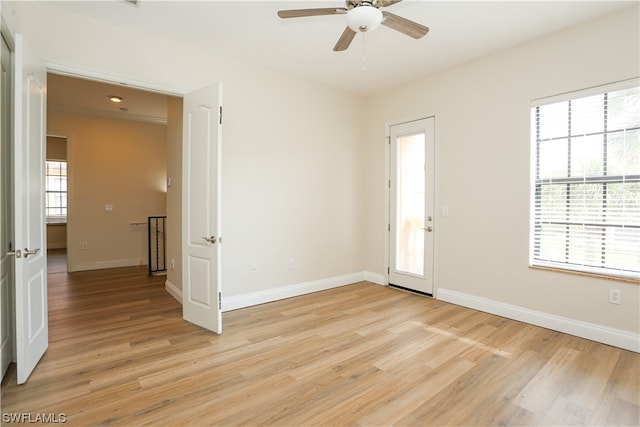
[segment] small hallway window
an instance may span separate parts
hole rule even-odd
[[[46,213],[47,223],[66,223],[67,213],[67,161],[48,161],[46,163]]]

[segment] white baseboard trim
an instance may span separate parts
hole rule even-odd
[[[437,292],[437,299],[443,301],[527,323],[595,341],[640,353],[640,336],[632,331],[626,331],[612,328],[601,325],[589,323],[529,309],[485,298],[447,289],[439,288]]]
[[[131,259],[125,259],[109,261],[91,263],[79,264],[75,264],[71,266],[69,271],[75,272],[76,271],[85,271],[103,269],[111,268],[132,267],[132,266],[139,267],[145,267],[146,265],[142,258],[133,258]]]
[[[273,288],[240,295],[225,297],[223,294],[222,303],[222,311],[224,312],[302,295],[343,286],[363,281],[367,281],[375,284],[384,285],[384,276],[380,274],[364,271],[360,272],[313,281]],[[182,304],[182,290],[177,287],[170,281],[166,279],[165,284],[165,291]]]
[[[385,276],[382,274],[374,273],[367,271],[363,271],[364,278],[363,280],[376,284],[385,286],[386,285],[385,280]]]
[[[222,303],[222,311],[224,312],[279,300],[330,289],[347,285],[363,281],[368,281],[379,280],[376,274],[363,271],[363,272],[354,273],[317,280],[268,289],[240,295],[225,297],[223,294]]]
[[[167,280],[165,282],[165,290],[175,299],[181,304],[182,304],[182,290],[175,286],[171,281]]]

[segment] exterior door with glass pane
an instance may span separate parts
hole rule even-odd
[[[389,231],[390,235],[389,284],[395,286],[431,295],[433,294],[434,236],[435,229],[434,200],[434,147],[435,132],[434,117],[397,124],[390,126],[390,220]]]

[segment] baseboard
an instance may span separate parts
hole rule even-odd
[[[372,281],[371,279],[377,280],[376,274],[368,273],[363,271],[319,280],[295,284],[234,296],[225,297],[223,294],[222,303],[222,311],[224,312],[279,300],[330,289],[347,285],[363,281]]]
[[[181,304],[182,304],[182,290],[174,285],[171,281],[167,280],[165,282],[165,290],[175,299]]]
[[[385,280],[385,276],[382,274],[374,273],[367,271],[362,272],[364,276],[364,280],[375,284],[382,285],[386,285]]]
[[[66,249],[67,247],[66,243],[51,243],[47,242],[47,249]]]
[[[233,296],[222,297],[222,311],[224,312],[266,303],[311,293],[343,286],[363,281],[367,281],[375,284],[384,285],[384,276],[380,274],[365,271],[313,281],[300,283]],[[170,281],[166,279],[165,284],[165,290],[180,303],[182,303],[182,290],[178,288]]]
[[[533,310],[493,300],[456,291],[439,288],[437,292],[437,299],[447,302],[535,325],[621,348],[640,353],[640,336],[635,333],[563,317]]]
[[[69,271],[75,272],[78,271],[85,271],[103,269],[111,268],[132,267],[144,267],[145,265],[143,258],[133,258],[129,259],[125,259],[109,261],[80,264],[71,265]]]

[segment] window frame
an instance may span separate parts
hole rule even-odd
[[[46,223],[50,225],[53,224],[66,224],[68,215],[68,160],[47,159],[45,163],[45,211]],[[49,169],[48,164],[53,162],[58,163],[64,163],[66,172],[65,176],[66,178],[66,187],[64,191],[56,190],[50,190],[47,185],[47,178],[50,176],[61,176],[59,175],[52,175],[47,173]],[[48,210],[56,207],[50,207],[48,203],[48,195],[52,193],[61,194],[65,194],[66,196],[67,203],[64,208],[65,214],[59,215],[50,215]]]
[[[544,186],[551,185],[601,184],[605,192],[608,184],[633,182],[640,182],[640,174],[624,175],[607,175],[605,170],[598,176],[584,176],[553,178],[539,178],[540,143],[546,140],[539,137],[538,131],[539,107],[632,88],[640,87],[640,78],[632,79],[539,99],[532,101],[530,107],[530,151],[530,229],[529,266],[533,268],[540,268],[572,273],[602,276],[611,279],[631,280],[638,283],[640,276],[640,271],[600,266],[594,266],[569,262],[568,250],[564,262],[555,260],[543,259],[539,255],[539,238],[541,233],[537,232],[543,223],[547,223],[541,219],[542,214],[537,209],[542,207],[540,201]],[[581,221],[575,224],[567,217],[562,223],[567,227],[573,225],[588,226],[596,226],[603,229],[602,233],[606,236],[606,227],[629,228],[640,228],[640,225],[616,224],[601,222],[595,222],[591,224]],[[604,141],[615,131],[609,131],[606,127],[602,133]],[[603,155],[603,165],[608,162],[608,153],[605,148]],[[567,154],[567,163],[572,162],[570,148]],[[603,243],[601,253],[606,254],[606,243]],[[568,141],[577,136],[568,134]],[[624,130],[639,130],[639,126]],[[568,206],[566,211],[568,215],[571,211]],[[570,239],[565,237],[567,244]],[[569,126],[570,118],[566,124]]]

